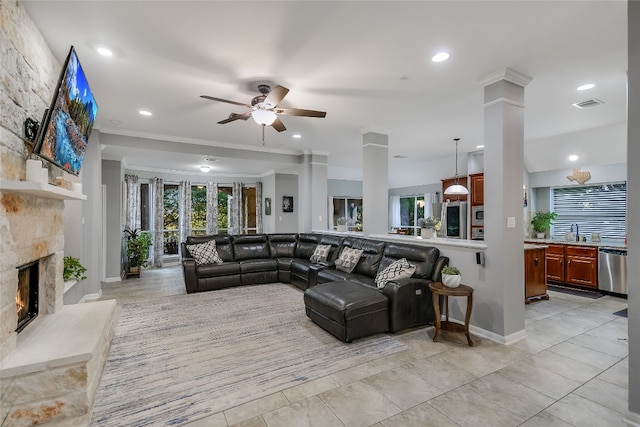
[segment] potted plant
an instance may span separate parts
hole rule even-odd
[[[124,231],[126,242],[126,253],[128,261],[128,272],[132,274],[139,274],[140,270],[148,265],[149,248],[152,244],[151,233],[144,231],[142,232],[137,229],[133,230],[127,227]]]
[[[438,218],[434,217],[430,217],[426,218],[419,218],[417,222],[418,225],[421,229],[421,238],[434,238],[438,235],[436,233],[441,230],[441,222]]]
[[[70,280],[74,280],[81,281],[87,278],[84,273],[88,270],[83,266],[82,266],[78,258],[76,258],[69,256],[65,256],[63,259],[64,263],[63,274],[63,280],[66,282]]]
[[[531,222],[533,229],[537,234],[537,238],[545,238],[545,233],[549,228],[553,221],[557,217],[557,213],[553,212],[536,212]]]
[[[461,277],[459,269],[453,266],[444,266],[441,273],[443,285],[450,288],[455,288],[459,286],[461,281]]]
[[[337,231],[341,232],[345,232],[346,231],[347,223],[347,218],[345,217],[339,217],[336,222],[337,224]]]

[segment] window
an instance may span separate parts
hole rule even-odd
[[[227,234],[229,226],[229,210],[230,199],[232,192],[232,186],[227,187],[219,186],[218,189],[218,225],[218,234]]]
[[[206,217],[207,203],[206,198],[207,190],[205,185],[192,185],[191,188],[191,235],[197,236],[206,234]]]
[[[175,184],[165,184],[163,195],[164,205],[163,228],[164,254],[169,255],[178,254],[179,228],[179,185]]]
[[[139,228],[143,231],[150,231],[150,200],[149,183],[140,183],[140,214],[141,216],[140,221],[141,227]]]
[[[329,216],[331,223],[329,224],[330,228],[336,228],[338,218],[343,217],[347,219],[347,231],[352,231],[361,232],[363,223],[362,200],[361,198],[346,198],[330,197],[330,203],[329,207],[331,212]]]
[[[400,224],[402,228],[410,228],[410,234],[417,235],[419,227],[418,228],[417,219],[425,217],[425,198],[423,194],[422,196],[400,197]]]
[[[626,200],[627,196],[626,183],[607,184],[561,188],[553,188],[552,200],[553,206],[551,210],[558,214],[552,227],[554,238],[564,239],[566,232],[570,231],[572,224],[578,224],[580,237],[594,232],[601,233],[601,238],[618,239],[624,239],[626,233],[625,228]]]

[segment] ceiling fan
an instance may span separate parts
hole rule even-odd
[[[257,86],[261,94],[253,98],[250,105],[249,104],[213,97],[206,95],[201,95],[201,98],[242,106],[251,110],[241,114],[231,113],[228,118],[218,122],[218,124],[225,124],[237,120],[247,120],[250,116],[259,124],[263,126],[271,126],[279,132],[287,130],[277,114],[295,116],[316,117],[323,118],[326,116],[326,112],[312,110],[292,108],[278,108],[277,106],[287,94],[290,90],[278,84],[272,91],[269,85],[261,84]]]

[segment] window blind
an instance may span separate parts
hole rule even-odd
[[[553,224],[553,234],[555,238],[564,239],[566,232],[570,231],[572,224],[578,224],[580,236],[590,236],[592,232],[600,233],[602,238],[621,239],[625,238],[625,221],[627,192],[626,191],[626,183],[596,185],[560,188],[553,188],[553,209],[558,215]]]

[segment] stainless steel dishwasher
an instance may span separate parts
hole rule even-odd
[[[600,290],[627,295],[627,267],[626,263],[627,253],[626,249],[610,247],[600,247],[598,261],[598,287]]]

